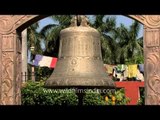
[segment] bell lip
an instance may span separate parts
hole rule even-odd
[[[54,89],[57,90],[66,90],[64,89],[68,90],[72,90],[77,94],[84,94],[88,91],[86,90],[96,90],[94,91],[102,94],[104,94],[109,92],[113,92],[114,93],[116,89],[116,87],[114,86],[51,86],[53,87],[49,86],[45,86],[45,88],[48,88],[54,90]]]
[[[87,85],[83,84],[78,84],[74,83],[70,84],[60,84],[62,83],[57,84],[53,83],[55,84],[49,82],[49,80],[45,82],[44,86],[45,88],[58,89],[73,88],[89,89],[94,89],[95,88],[100,89],[98,88],[102,89],[105,88],[106,89],[115,88],[116,86],[115,82],[111,79],[108,80],[112,80],[106,83],[107,84],[102,83],[98,84],[85,84]]]
[[[114,83],[112,86],[106,86],[108,85],[104,86],[105,85],[101,86],[75,86],[77,85],[73,86],[75,85],[69,86],[57,86],[59,85],[54,86],[48,85],[44,85],[44,88],[53,89],[75,89],[73,88],[78,89],[116,89],[116,87]]]

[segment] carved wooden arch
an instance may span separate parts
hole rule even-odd
[[[0,104],[5,105],[21,104],[20,83],[21,79],[20,74],[21,54],[20,56],[21,50],[21,46],[20,39],[21,39],[18,33],[30,25],[39,20],[48,16],[36,15],[0,15],[0,69]],[[160,60],[159,62],[160,56],[160,15],[126,15],[129,17],[134,19],[138,21],[144,25],[144,46],[145,68],[145,86],[146,90],[145,95],[145,104],[160,104]]]
[[[43,18],[47,17],[48,16],[36,15],[26,15],[22,16],[15,16],[17,20],[16,19],[15,25],[15,29],[16,29],[20,28],[20,30],[22,26],[22,29],[25,29],[26,27],[23,27],[23,24],[25,26],[26,23],[29,22],[27,23],[32,22],[33,23]],[[147,24],[151,22],[146,22],[145,19],[145,17],[141,15],[124,15],[126,16],[136,20],[145,25],[149,27],[150,25],[151,24]],[[29,24],[27,25],[32,25],[30,24]]]
[[[26,26],[30,25],[39,20],[48,16],[43,15],[0,15],[0,25],[1,25],[0,29],[0,33],[3,34],[8,34],[19,28],[21,29],[25,29],[26,27]],[[138,21],[147,27],[152,28],[159,28],[160,26],[160,16],[158,15],[124,15],[128,17],[129,17]]]
[[[160,26],[160,16],[158,15],[123,15],[125,16],[133,19],[136,20],[147,27],[152,28],[159,28]],[[33,23],[43,18],[47,17],[48,16],[40,15],[26,15],[22,16],[14,16],[15,18],[15,29],[19,28],[20,27],[24,24],[28,22],[32,22]]]

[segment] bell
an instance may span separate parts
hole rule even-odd
[[[60,35],[60,44],[58,58],[54,71],[50,77],[45,83],[45,87],[54,88],[59,87],[57,88],[72,87],[99,88],[102,87],[114,87],[115,85],[111,78],[109,77],[105,71],[102,59],[101,50],[100,35],[98,31],[88,25],[88,20],[86,16],[79,16],[79,15],[72,18],[70,27],[61,30]],[[77,25],[80,24],[79,26]]]

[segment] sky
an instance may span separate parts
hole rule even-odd
[[[119,24],[122,23],[126,26],[127,26],[127,27],[131,25],[134,20],[128,17],[127,17],[120,15],[116,15],[117,20],[116,18],[117,26],[121,25]],[[53,23],[53,20],[51,18],[47,17],[48,18],[45,18],[39,21],[39,23],[40,27],[39,27],[38,31],[44,26],[50,23]],[[143,35],[143,25],[141,25],[141,27],[138,37],[142,37]]]

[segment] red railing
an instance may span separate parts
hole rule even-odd
[[[119,82],[115,82],[117,88],[124,88],[125,90],[125,96],[131,99],[130,100],[130,101],[128,105],[137,105],[138,100],[140,96],[139,88],[142,87],[144,87],[144,82],[134,81],[123,81]]]

